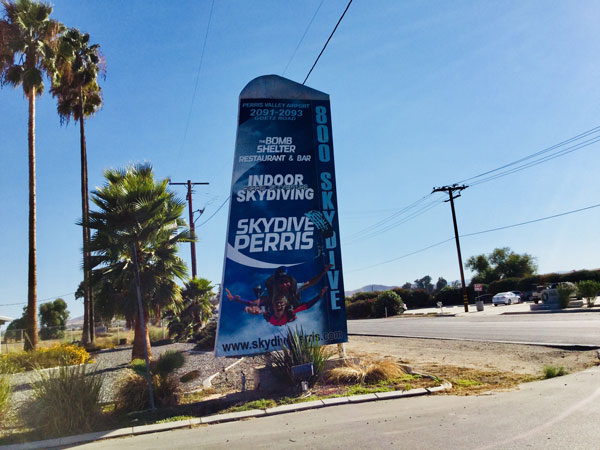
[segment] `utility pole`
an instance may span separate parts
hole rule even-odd
[[[444,202],[450,202],[453,221],[455,236],[460,272],[462,288],[464,307],[465,312],[468,312],[468,297],[465,282],[463,266],[460,247],[459,236],[454,205],[454,199],[461,196],[460,192],[469,186],[453,184],[452,186],[446,186],[435,188],[433,188],[432,193],[437,192],[447,192],[450,198]],[[455,190],[459,192],[459,195],[454,195]]]
[[[187,180],[185,183],[181,182],[173,182],[169,181],[169,185],[180,185],[187,186],[187,192],[186,199],[188,202],[189,215],[190,233],[192,240],[190,243],[191,245],[191,256],[192,274],[192,278],[196,278],[197,276],[196,254],[195,247],[195,230],[194,213],[192,199],[192,185],[208,185],[208,182],[191,182],[191,180]],[[205,210],[197,210],[202,214]]]

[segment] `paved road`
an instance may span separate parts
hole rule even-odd
[[[348,333],[361,334],[418,337],[445,338],[455,339],[459,338],[486,341],[495,341],[533,343],[539,343],[600,346],[600,315],[597,311],[589,313],[569,313],[479,316],[471,315],[459,317],[403,317],[383,319],[355,320],[348,322]]]
[[[428,396],[333,407],[196,428],[144,435],[130,438],[104,441],[82,446],[88,449],[189,449],[196,448],[219,449],[302,449],[307,448],[330,449],[378,449],[382,448],[435,449],[546,449],[599,449],[600,429],[597,424],[600,413],[600,366],[573,375],[522,385],[520,390],[479,396]]]

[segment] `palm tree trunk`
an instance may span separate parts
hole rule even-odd
[[[37,330],[37,288],[36,265],[36,194],[35,165],[35,88],[33,88],[28,96],[29,103],[28,126],[28,149],[29,171],[29,249],[28,272],[28,301],[26,326],[27,338],[24,344],[24,350],[36,350],[38,341]]]
[[[134,320],[135,325],[134,332],[134,339],[132,353],[132,359],[144,359],[145,355],[144,344],[148,352],[148,357],[152,359],[152,353],[149,335],[149,312],[146,306],[143,307],[144,323],[145,327],[144,328],[137,314]]]
[[[81,173],[81,189],[82,211],[83,235],[83,263],[84,285],[84,317],[82,343],[94,342],[95,334],[95,328],[93,310],[92,290],[90,284],[90,255],[88,249],[90,234],[89,228],[87,225],[89,209],[87,161],[87,156],[83,108],[83,95],[80,87],[79,119],[80,127]]]

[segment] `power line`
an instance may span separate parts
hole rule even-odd
[[[520,226],[524,225],[538,222],[571,214],[600,207],[600,203],[582,208],[541,218],[510,225],[490,229],[461,235],[461,237],[467,237],[501,230]]]
[[[222,208],[230,198],[232,196],[228,196],[214,213],[209,217],[202,223],[197,226],[200,227],[204,225],[212,219]]]
[[[412,209],[431,196],[431,193],[426,195],[406,206],[402,208],[398,211],[374,224],[363,229],[349,236],[349,239],[362,235],[371,231],[379,227],[400,216],[404,213]]]
[[[501,230],[520,226],[543,221],[580,212],[600,207],[600,203],[594,205],[565,212],[540,218],[505,226],[459,235],[461,237],[468,237]],[[373,264],[362,268],[349,270],[348,272],[356,272],[365,270],[387,264],[422,252],[451,241],[456,238],[452,237],[428,246],[403,255],[378,263]]]
[[[589,130],[583,132],[573,137],[531,154],[509,163],[503,165],[491,170],[486,171],[480,174],[458,181],[456,184],[466,183],[476,179],[493,173],[520,163],[536,157],[586,137],[599,132],[600,130],[600,125]],[[565,151],[563,148],[559,156],[570,152],[561,153]],[[594,141],[587,145],[590,145],[598,141]],[[580,147],[572,151],[578,150]],[[475,183],[471,183],[473,186]],[[581,143],[576,145],[581,145]],[[592,141],[590,140],[585,142]]]
[[[350,0],[347,5],[344,11],[340,17],[332,32],[326,42],[307,75],[302,84],[304,85],[308,79],[314,68],[318,62],[320,58],[334,34],[346,13],[350,6],[352,2],[352,0]]]
[[[563,146],[593,135],[600,131],[600,125],[561,142],[491,170],[489,170],[461,181],[456,184],[483,177],[486,177],[470,183],[470,186],[474,186],[506,176],[525,169],[530,168],[548,161],[573,152],[594,144],[600,141],[600,136],[595,136],[582,142],[579,142],[566,148],[559,149]],[[441,202],[432,205],[422,209],[420,214],[414,214],[401,220],[388,225],[384,228],[377,230],[378,228],[416,206],[432,194],[423,197],[412,204],[368,227],[351,235],[348,243],[352,243],[364,239],[371,238],[390,230],[426,212]],[[551,154],[543,156],[539,158],[516,167],[511,167],[517,164],[524,162],[536,157],[557,149],[559,150]],[[502,172],[494,173],[510,167],[511,168]]]
[[[413,219],[420,216],[442,203],[444,202],[438,199],[437,199],[432,202],[426,204],[426,205],[404,217],[400,220],[388,225],[384,228],[370,232],[361,236],[356,234],[354,239],[350,238],[349,244],[363,240],[372,238],[384,233]]]
[[[39,305],[53,301],[56,299],[63,297],[64,296],[73,295],[77,292],[69,292],[71,293],[60,294],[60,295],[48,297],[44,299],[39,300],[37,303]],[[0,304],[0,307],[12,306],[16,306],[25,304],[29,303],[26,300],[25,302],[21,302],[8,304]]]
[[[533,167],[548,161],[573,152],[575,151],[589,146],[600,141],[600,136],[594,138],[572,146],[550,155],[538,159],[506,171],[471,183],[471,186],[475,186],[517,172]]]
[[[285,73],[304,39],[319,11],[325,0],[321,0],[321,1],[313,15],[306,28],[303,34],[294,51],[291,56],[282,73],[282,77]]]
[[[199,81],[203,60],[204,54],[212,17],[214,4],[214,0],[212,0],[211,6],[209,14],[209,19],[207,25],[203,44],[198,68],[195,83],[192,99],[184,132],[184,134],[179,153],[179,156],[181,156],[185,143],[188,131],[194,104]]]

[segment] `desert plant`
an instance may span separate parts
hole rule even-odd
[[[376,317],[381,317],[397,315],[399,313],[404,311],[402,307],[403,303],[401,298],[395,292],[391,291],[385,291],[378,295],[376,300],[373,306],[373,311]]]
[[[562,366],[558,366],[546,365],[543,369],[544,374],[544,378],[549,379],[547,378],[552,378],[560,376],[567,374],[566,369]]]
[[[284,343],[281,351],[271,352],[270,357],[272,362],[280,376],[294,384],[298,382],[295,378],[292,372],[292,368],[299,365],[313,363],[313,375],[308,379],[309,385],[314,385],[324,369],[325,363],[331,355],[318,341],[314,336],[305,334],[302,328],[293,330],[288,327],[287,334],[284,338]]]
[[[595,300],[597,296],[600,291],[600,282],[593,280],[585,280],[577,282],[577,288],[578,294],[582,297],[586,299],[588,307],[594,306]]]
[[[140,411],[150,408],[150,400],[147,381],[145,377],[141,376],[134,372],[129,372],[120,382],[117,389],[115,400],[117,410],[122,411]],[[178,381],[174,376],[161,377],[157,375],[152,375],[152,387],[156,406],[161,407],[173,406],[178,404],[181,394]]]
[[[102,377],[94,370],[90,372],[83,366],[61,366],[53,371],[37,371],[37,379],[33,384],[34,394],[32,399],[27,402],[20,412],[23,422],[44,437],[48,437],[87,432],[97,429],[103,420],[101,400]]]
[[[559,304],[561,308],[567,308],[570,300],[570,296],[575,292],[576,288],[572,284],[562,283],[558,286],[557,290],[559,298]]]
[[[174,406],[178,403],[181,395],[178,380],[172,375],[175,370],[183,366],[185,359],[183,354],[173,350],[169,350],[163,353],[157,361],[151,362],[150,367],[155,404],[160,407]],[[136,359],[129,364],[132,371],[122,380],[117,390],[116,400],[117,410],[137,411],[149,408],[150,400],[146,375],[146,365],[144,360]]]
[[[403,368],[392,361],[386,360],[382,360],[366,363],[349,363],[341,367],[334,368],[328,371],[325,378],[330,382],[338,384],[371,384],[396,379],[406,374]]]

